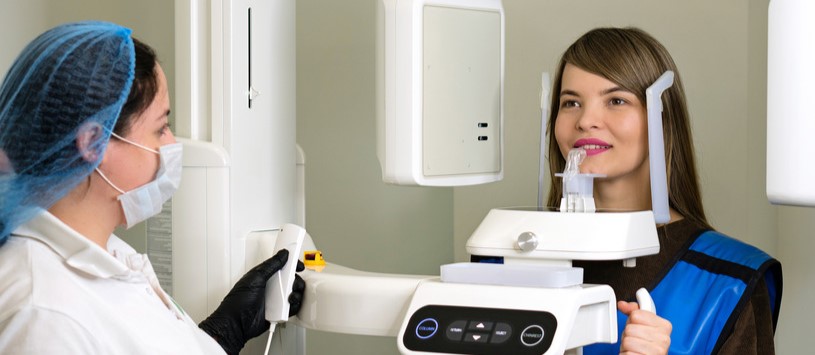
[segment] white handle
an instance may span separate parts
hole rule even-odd
[[[636,295],[637,301],[641,310],[650,311],[648,312],[656,313],[655,305],[648,291],[644,288],[637,289]]]
[[[302,251],[302,245],[306,235],[306,231],[303,228],[293,224],[284,224],[278,234],[273,253],[276,254],[282,249],[288,249],[289,255],[286,264],[270,278],[267,282],[266,290],[265,317],[270,323],[276,323],[285,322],[289,317],[289,308],[288,297],[292,291],[295,278],[297,263]]]
[[[669,70],[662,74],[650,87],[646,89],[649,154],[651,188],[652,208],[655,218],[655,223],[666,223],[670,221],[670,212],[667,190],[666,169],[664,151],[665,150],[662,120],[662,114],[663,108],[661,98],[662,93],[673,85],[674,73]]]

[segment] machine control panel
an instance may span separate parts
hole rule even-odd
[[[523,310],[434,305],[427,305],[417,310],[411,316],[402,340],[406,348],[418,352],[458,354],[533,354],[538,355],[543,354],[550,348],[557,326],[557,321],[554,315],[548,312]]]

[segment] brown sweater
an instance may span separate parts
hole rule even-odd
[[[619,300],[634,301],[637,288],[644,287],[651,289],[665,276],[680,255],[698,235],[705,231],[704,227],[697,225],[690,221],[683,219],[658,228],[660,252],[655,255],[637,258],[637,266],[633,268],[624,268],[621,261],[575,261],[574,266],[584,268],[584,283],[607,284],[611,286]],[[731,334],[729,334],[719,354],[774,354],[773,324],[769,294],[765,283],[762,279],[756,287],[749,301],[740,315]]]

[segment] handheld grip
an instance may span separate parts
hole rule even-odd
[[[289,257],[284,267],[276,273],[268,280],[266,290],[265,318],[271,323],[282,322],[286,321],[289,317],[289,308],[288,297],[292,291],[298,259],[302,252],[302,246],[307,232],[303,228],[293,224],[285,224],[278,235],[273,254],[275,254],[282,249],[287,249],[289,252]]]
[[[650,311],[648,312],[656,313],[655,305],[648,291],[644,288],[637,289],[636,295],[637,301],[641,310]]]

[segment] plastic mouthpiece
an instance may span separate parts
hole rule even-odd
[[[579,167],[586,156],[585,150],[581,149],[574,149],[569,152],[566,161],[566,166],[564,172],[556,175],[562,177],[562,184],[563,196],[561,200],[560,212],[594,212],[596,209],[593,197],[593,181],[594,177],[601,177],[606,175],[590,174],[580,174]]]

